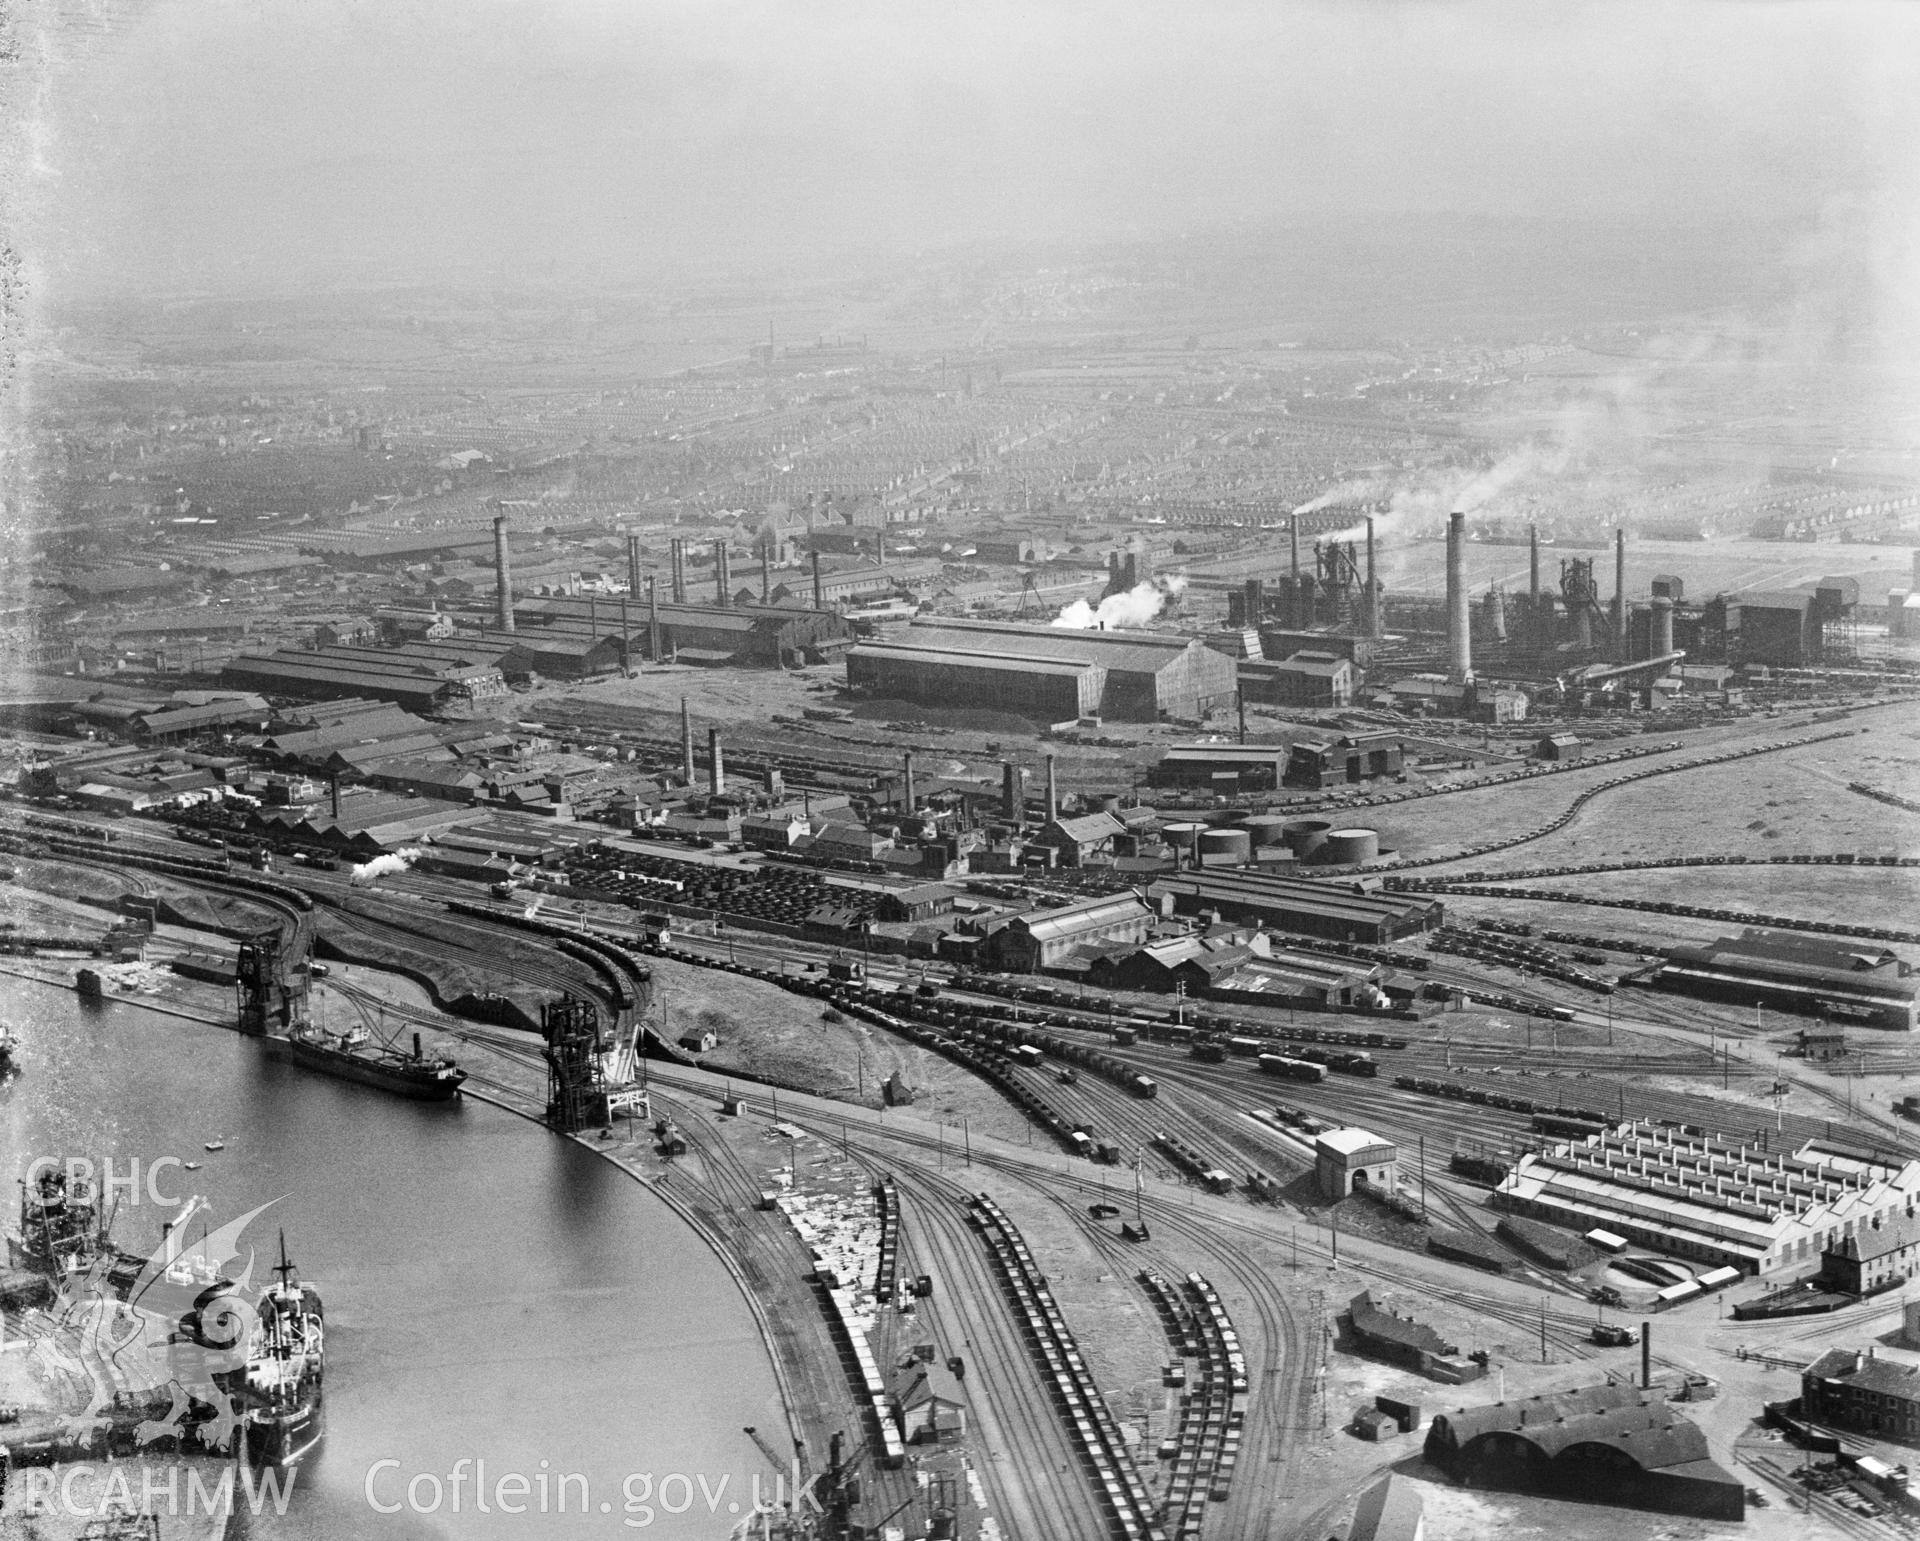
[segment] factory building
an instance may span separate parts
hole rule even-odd
[[[1097,715],[1106,681],[1104,671],[1092,665],[1006,651],[994,655],[927,649],[896,643],[855,645],[847,654],[847,685],[871,696],[948,707],[992,708],[1049,723]]]
[[[1421,895],[1383,892],[1355,883],[1301,879],[1246,870],[1181,873],[1155,882],[1148,897],[1182,915],[1215,913],[1225,920],[1259,925],[1269,929],[1354,942],[1385,943],[1441,924],[1444,905]]]
[[[1109,631],[921,616],[896,639],[863,644],[848,655],[848,686],[937,706],[954,705],[956,692],[967,701],[991,700],[997,676],[1017,688],[1021,678],[1074,679],[1073,695],[1081,709],[1048,720],[1095,715],[1128,721],[1195,720],[1234,704],[1237,687],[1236,662],[1191,637],[1149,632]],[[1065,699],[1066,689],[1051,682],[1043,692],[1047,700]],[[1036,685],[1021,693],[1024,698],[1040,691]],[[1009,702],[1002,709],[1023,711]]]
[[[1345,707],[1352,703],[1358,674],[1352,661],[1329,652],[1300,651],[1279,662],[1254,660],[1241,662],[1238,674],[1246,701],[1290,707]]]
[[[657,606],[661,658],[689,662],[772,668],[802,665],[832,646],[851,643],[851,631],[846,619],[831,611],[758,603],[737,605],[662,603]],[[558,597],[521,602],[516,607],[516,626],[537,636],[550,632],[614,641],[616,654],[623,636],[632,659],[651,658],[654,608],[641,597],[622,604]]]
[[[1779,1009],[1818,1014],[1834,1020],[1912,1031],[1920,1024],[1920,985],[1891,952],[1872,943],[1853,943],[1750,928],[1739,935],[1700,945],[1681,945],[1666,950],[1666,960],[1650,977],[1656,988],[1744,1005],[1757,1004]]]
[[[1744,593],[1730,603],[1729,627],[1734,634],[1729,648],[1740,663],[1799,668],[1817,659],[1821,646],[1821,618],[1814,595],[1795,591],[1772,593]]]
[[[1104,811],[1075,817],[1050,819],[1032,839],[1032,844],[1053,850],[1057,865],[1082,867],[1112,855],[1115,840],[1128,833],[1120,820]]]
[[[1285,783],[1290,786],[1318,789],[1401,775],[1404,768],[1405,750],[1403,741],[1390,734],[1379,732],[1345,736],[1332,741],[1306,741],[1291,746],[1285,769]]]
[[[1282,783],[1290,751],[1284,746],[1236,745],[1183,745],[1167,749],[1150,773],[1152,784],[1163,787],[1207,787],[1230,796],[1244,790],[1277,790]]]
[[[1741,1481],[1711,1460],[1706,1436],[1653,1392],[1613,1383],[1468,1408],[1434,1416],[1423,1448],[1427,1460],[1469,1486],[1524,1491],[1705,1518],[1739,1521],[1745,1517],[1745,1488]]]
[[[400,664],[384,666],[370,663],[341,663],[330,658],[328,648],[312,651],[284,651],[263,655],[243,655],[230,660],[222,670],[223,685],[266,695],[311,700],[370,698],[390,702],[409,711],[423,714],[443,711],[456,703],[456,684],[444,677]]]
[[[1801,1415],[1811,1421],[1908,1445],[1920,1445],[1920,1365],[1878,1357],[1875,1352],[1835,1348],[1824,1353],[1802,1371]]]
[[[1065,906],[1018,915],[996,927],[987,937],[984,951],[991,967],[1008,972],[1033,972],[1058,966],[1080,947],[1119,942],[1136,943],[1145,939],[1152,921],[1152,913],[1133,893],[1085,899]]]
[[[1663,1125],[1636,1122],[1522,1157],[1492,1196],[1495,1207],[1581,1231],[1597,1228],[1698,1264],[1736,1267],[1764,1278],[1798,1277],[1818,1271],[1824,1253],[1846,1237],[1910,1217],[1920,1203],[1920,1161],[1899,1161],[1816,1140],[1788,1155]]]

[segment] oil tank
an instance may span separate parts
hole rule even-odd
[[[1285,845],[1284,832],[1288,821],[1281,815],[1256,815],[1247,820],[1245,826],[1251,835],[1255,848]]]
[[[1325,821],[1305,819],[1288,822],[1283,828],[1281,841],[1302,861],[1313,859],[1325,840],[1332,825]]]
[[[1223,828],[1205,830],[1199,837],[1199,848],[1202,861],[1210,865],[1245,864],[1251,860],[1252,841],[1250,832],[1244,828]]]
[[[1199,821],[1177,821],[1162,826],[1161,835],[1168,845],[1184,855],[1191,856],[1197,851],[1200,837],[1208,827]]]
[[[1365,828],[1350,828],[1330,831],[1316,854],[1316,861],[1334,865],[1352,865],[1377,858],[1379,854],[1379,839],[1377,831]]]

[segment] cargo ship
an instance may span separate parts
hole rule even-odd
[[[411,1054],[373,1040],[363,1027],[339,1034],[311,1025],[300,1025],[288,1036],[268,1039],[273,1051],[313,1070],[372,1086],[416,1100],[441,1101],[457,1098],[468,1074],[448,1057],[423,1054],[419,1033],[413,1035]]]
[[[325,1321],[323,1303],[312,1285],[301,1282],[287,1252],[282,1231],[276,1282],[264,1291],[259,1301],[245,1378],[246,1456],[256,1467],[292,1467],[317,1448],[324,1434]]]

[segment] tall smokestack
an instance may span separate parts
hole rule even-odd
[[[1002,815],[1006,820],[1019,823],[1023,813],[1023,798],[1021,788],[1021,769],[1010,762],[1004,762],[1003,767],[1002,800]]]
[[[1298,513],[1291,514],[1289,522],[1290,544],[1290,577],[1296,588],[1300,577],[1300,563]]]
[[[1537,525],[1529,524],[1529,591],[1530,607],[1537,609],[1540,597],[1539,539]]]
[[[763,604],[770,603],[770,578],[773,550],[773,543],[770,536],[763,540],[761,549],[762,567],[761,599]]]
[[[816,611],[824,609],[820,553],[816,550],[810,553],[812,574],[813,607]]]
[[[1496,642],[1503,643],[1507,640],[1503,594],[1495,587],[1489,590],[1486,600],[1486,605],[1491,633]]]
[[[681,737],[683,782],[690,787],[693,785],[695,772],[693,738],[688,699],[683,695],[681,703]]]
[[[515,630],[512,596],[512,583],[506,517],[503,513],[493,518],[497,582],[497,624],[501,630],[510,633]]]
[[[1379,638],[1383,633],[1382,619],[1376,568],[1375,521],[1370,515],[1366,520],[1366,578],[1365,633],[1372,638]]]
[[[631,533],[627,538],[627,550],[629,575],[629,594],[637,598],[642,589],[640,547],[640,537]]]
[[[675,537],[670,542],[670,575],[673,601],[677,604],[686,604],[687,598],[685,567],[685,548],[683,539]]]
[[[1646,1389],[1652,1387],[1651,1351],[1652,1345],[1652,1323],[1643,1319],[1641,1326],[1641,1388]]]
[[[623,595],[620,601],[620,621],[621,653],[623,673],[631,674],[631,628],[629,618],[629,599]]]
[[[913,752],[909,750],[904,753],[903,760],[904,790],[904,811],[911,814],[917,805],[914,759]]]
[[[330,777],[330,810],[332,819],[337,823],[341,817],[341,787],[339,775]]]
[[[589,644],[597,643],[598,639],[597,604],[597,595],[589,594]]]
[[[1612,605],[1612,638],[1615,657],[1624,662],[1627,652],[1627,617],[1625,593],[1626,569],[1625,527],[1616,527],[1615,589]]]
[[[661,656],[661,632],[659,608],[658,579],[650,576],[647,580],[647,590],[650,614],[649,621],[649,659],[657,664]]]
[[[1666,656],[1674,651],[1673,607],[1672,600],[1663,595],[1652,598],[1650,657]]]
[[[1464,571],[1465,564],[1464,549],[1466,542],[1464,511],[1456,510],[1449,517],[1447,544],[1446,594],[1448,619],[1449,679],[1454,684],[1466,684],[1472,682],[1470,603]]]
[[[708,731],[710,767],[710,792],[716,796],[725,792],[725,776],[721,732],[718,727],[710,727]]]
[[[1046,818],[1049,823],[1058,819],[1058,798],[1055,756],[1049,755],[1046,762]]]
[[[730,605],[730,569],[727,542],[723,539],[714,542],[716,594],[716,603],[724,608]]]

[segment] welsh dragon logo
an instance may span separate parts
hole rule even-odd
[[[84,1270],[64,1275],[48,1310],[54,1327],[37,1346],[56,1366],[91,1386],[87,1406],[65,1419],[64,1433],[87,1444],[112,1430],[131,1428],[133,1444],[144,1447],[165,1440],[198,1443],[214,1451],[230,1451],[244,1423],[243,1388],[262,1290],[254,1279],[254,1254],[249,1247],[242,1263],[241,1242],[247,1227],[277,1199],[195,1238],[183,1234],[196,1208],[184,1212],[165,1241],[144,1261],[103,1248]]]

